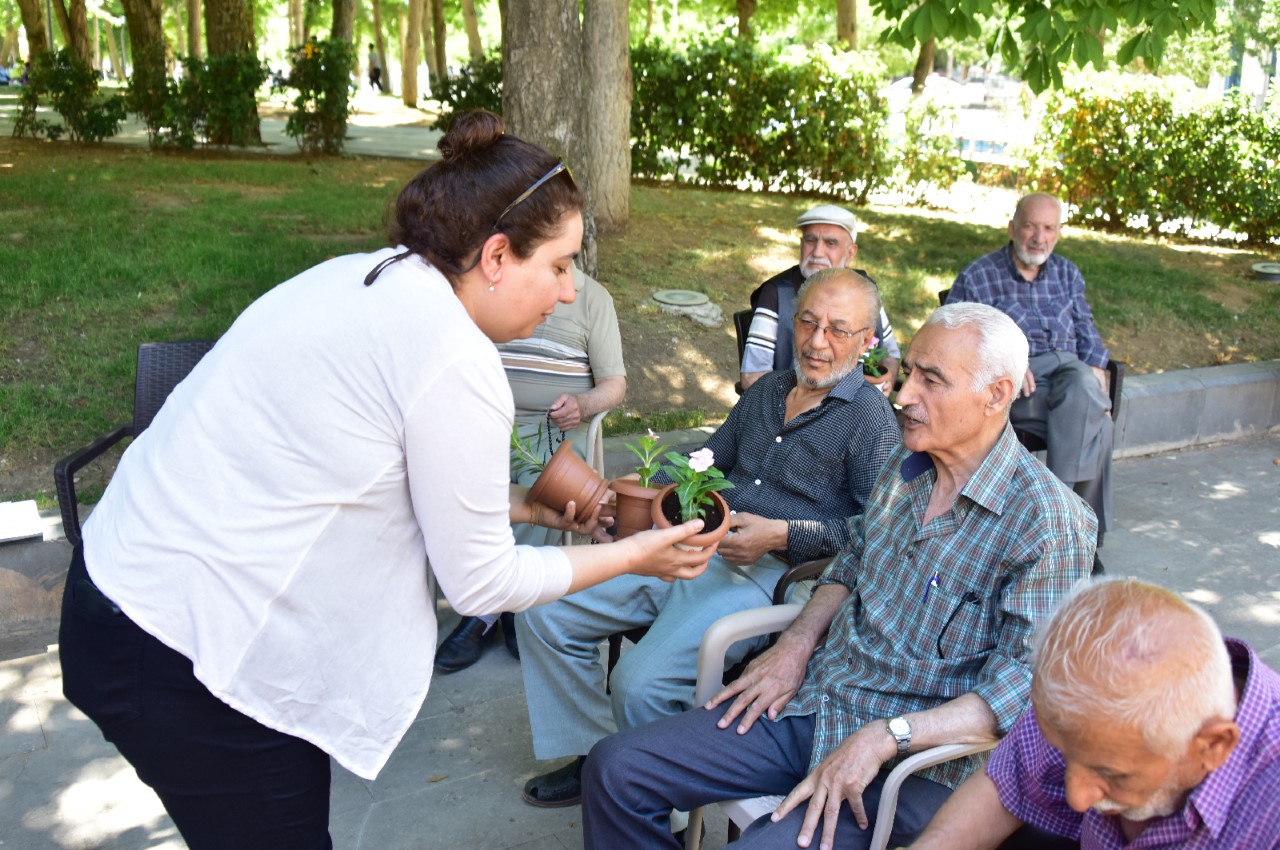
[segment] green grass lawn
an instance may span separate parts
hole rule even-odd
[[[398,189],[423,163],[368,159],[314,160],[246,154],[162,154],[113,146],[90,147],[0,138],[0,403],[0,500],[35,496],[47,501],[56,458],[130,417],[134,353],[140,341],[218,337],[245,306],[273,285],[333,255],[375,249],[385,244],[383,218]],[[733,402],[736,356],[731,323],[710,329],[660,312],[650,297],[659,288],[702,290],[728,314],[745,306],[752,287],[796,260],[795,217],[812,199],[636,185],[631,226],[600,241],[601,277],[617,299],[630,378],[627,409],[614,417],[615,431],[649,423],[666,427],[719,419]],[[1280,286],[1252,281],[1249,266],[1267,257],[1219,248],[1172,245],[1070,232],[1059,245],[1085,272],[1100,327],[1117,356],[1129,361],[1136,372],[1280,357]],[[1002,229],[932,215],[871,209],[857,211],[864,224],[858,261],[881,282],[888,311],[907,340],[963,265],[1003,242]],[[91,479],[82,485],[90,499],[101,482]]]

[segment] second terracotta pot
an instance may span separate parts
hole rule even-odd
[[[730,524],[730,509],[724,498],[717,491],[710,494],[713,505],[707,509],[704,518],[704,531],[683,541],[680,545],[690,548],[703,548],[717,543],[728,533]],[[670,484],[659,491],[652,504],[651,514],[654,524],[661,528],[666,528],[681,523],[679,498],[675,493],[676,484]]]
[[[563,513],[568,503],[573,500],[578,515],[584,516],[604,497],[609,483],[572,450],[572,440],[565,440],[555,451],[529,491],[528,498],[530,502],[539,502]]]
[[[659,488],[642,486],[632,479],[616,479],[610,483],[610,487],[616,495],[615,520],[613,531],[615,539],[623,539],[641,531],[650,529],[654,524],[651,513],[652,503],[660,491]]]

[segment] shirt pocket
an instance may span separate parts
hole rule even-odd
[[[931,641],[928,651],[933,658],[950,663],[962,663],[967,660],[981,659],[990,653],[994,647],[988,622],[989,616],[985,597],[975,590],[955,588],[956,592],[943,591],[939,586],[930,590],[930,631],[926,633]]]
[[[788,439],[797,442],[789,452],[775,453],[776,462],[772,458],[765,468],[780,469],[778,483],[783,490],[819,505],[830,507],[828,514],[832,516],[845,516],[844,502],[847,498],[844,468],[844,455],[825,450],[807,441],[784,433],[782,437],[784,447]]]

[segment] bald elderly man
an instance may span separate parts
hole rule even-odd
[[[1010,416],[1013,426],[1035,433],[1047,443],[1047,467],[1090,504],[1097,516],[1100,535],[1111,527],[1111,461],[1113,429],[1105,368],[1109,359],[1085,297],[1085,281],[1078,267],[1054,252],[1060,234],[1063,214],[1060,202],[1050,194],[1034,193],[1020,199],[1008,228],[1010,240],[1005,246],[973,262],[955,279],[947,303],[970,301],[988,304],[1008,314],[1028,337],[1031,358]]]
[[[1243,641],[1224,639],[1208,615],[1167,590],[1130,579],[1084,585],[1058,609],[1040,637],[1032,687],[1032,707],[998,746],[985,769],[959,788],[912,848],[919,850],[994,848],[1024,822],[1080,843],[1083,850],[1194,848],[1198,850],[1273,850],[1280,847],[1280,679]]]

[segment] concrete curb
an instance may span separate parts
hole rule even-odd
[[[1116,458],[1134,457],[1197,445],[1239,439],[1265,433],[1280,425],[1280,359],[1261,362],[1189,369],[1127,378],[1124,382],[1113,452]]]

